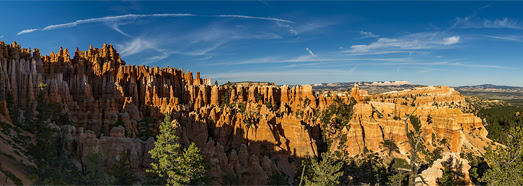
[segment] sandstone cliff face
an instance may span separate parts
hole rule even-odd
[[[463,146],[477,149],[488,142],[487,133],[480,119],[472,114],[461,113],[460,108],[467,106],[463,96],[449,87],[427,87],[398,92],[371,95],[355,86],[349,97],[345,94],[335,94],[347,103],[351,97],[356,100],[351,121],[345,127],[336,130],[334,135],[328,136],[323,133],[319,116],[335,102],[335,97],[324,95],[315,95],[310,85],[299,86],[251,85],[231,85],[213,86],[210,79],[201,79],[198,71],[193,78],[193,73],[182,69],[127,65],[111,45],[104,45],[101,49],[91,47],[88,51],[75,51],[72,59],[66,48],[42,57],[38,50],[23,49],[15,43],[8,45],[0,42],[0,90],[13,95],[15,106],[22,111],[36,105],[35,98],[40,91],[38,84],[46,84],[45,94],[48,101],[57,102],[68,115],[74,126],[66,127],[68,147],[81,161],[88,152],[99,150],[105,155],[109,168],[122,151],[130,153],[131,167],[141,172],[153,161],[147,152],[154,147],[154,140],[147,138],[155,135],[164,113],[168,113],[181,124],[178,131],[182,144],[187,145],[192,142],[202,149],[211,168],[209,173],[218,184],[221,178],[229,174],[238,178],[241,184],[264,184],[268,176],[281,171],[292,178],[298,158],[318,156],[319,151],[334,150],[341,142],[346,146],[343,150],[353,156],[363,151],[365,147],[372,151],[384,150],[380,143],[389,138],[396,143],[404,155],[409,148],[401,142],[406,141],[404,119],[417,107],[414,113],[420,120],[422,131],[435,134],[426,136],[429,147],[433,141],[445,139],[448,152],[461,152]],[[11,121],[5,102],[0,102],[0,120]],[[148,136],[143,133],[144,129],[150,129],[153,134]],[[331,149],[326,149],[327,141],[332,141]],[[342,135],[347,137],[347,141],[339,141]]]
[[[352,119],[347,126],[338,133],[339,136],[346,135],[347,139],[345,143],[346,148],[344,150],[353,156],[361,153],[365,147],[374,152],[384,149],[382,143],[385,139],[393,141],[399,148],[401,154],[407,154],[410,148],[407,143],[402,143],[407,140],[404,120],[406,120],[411,113],[418,118],[421,123],[421,128],[422,134],[430,133],[424,138],[429,150],[431,150],[443,141],[444,145],[448,151],[456,153],[462,152],[463,145],[473,138],[478,137],[479,141],[490,142],[486,135],[488,134],[482,123],[482,120],[472,114],[462,112],[458,107],[466,107],[465,98],[451,88],[447,87],[420,87],[416,89],[370,96],[363,94],[358,94],[358,90],[356,86],[351,95],[357,97],[359,101],[353,108],[353,112]],[[335,151],[341,140],[335,139],[330,149]],[[409,130],[413,130],[410,119],[409,122]],[[474,137],[470,137],[464,134],[474,135]],[[481,152],[485,150],[475,147]],[[471,146],[485,146],[477,144]],[[364,102],[362,97],[367,100]]]

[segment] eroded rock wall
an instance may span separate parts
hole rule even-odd
[[[24,49],[15,43],[8,45],[0,42],[0,94],[12,94],[18,112],[34,108],[41,84],[46,84],[45,92],[46,100],[58,103],[74,125],[67,128],[68,149],[81,160],[89,152],[100,150],[107,158],[107,167],[111,166],[122,151],[130,153],[130,162],[133,169],[143,171],[153,161],[147,153],[154,145],[153,139],[136,139],[142,136],[145,121],[150,117],[153,136],[158,132],[157,127],[163,119],[163,114],[168,113],[181,124],[178,129],[181,143],[186,146],[192,141],[201,148],[211,166],[209,173],[218,184],[222,177],[230,174],[238,178],[241,184],[264,184],[267,177],[279,171],[292,178],[299,158],[318,156],[319,152],[329,150],[334,152],[341,142],[346,152],[353,156],[362,152],[364,148],[377,152],[383,151],[382,142],[387,139],[397,144],[403,155],[410,149],[404,142],[406,138],[404,121],[413,110],[421,122],[421,131],[434,134],[426,136],[427,148],[432,151],[432,142],[446,140],[446,151],[457,153],[461,152],[463,144],[474,147],[478,140],[468,140],[474,137],[488,143],[487,133],[480,119],[472,114],[462,113],[460,108],[467,107],[464,97],[450,87],[423,87],[410,90],[373,95],[355,86],[351,93],[315,94],[309,85],[300,86],[250,85],[246,84],[213,86],[210,79],[202,79],[199,72],[193,73],[182,69],[127,65],[110,44],[80,52],[77,48],[72,59],[67,48],[43,57],[37,50]],[[345,127],[333,129],[334,135],[324,135],[325,124],[319,119],[324,111],[338,100],[349,103],[352,97],[357,103],[353,106],[351,121]],[[0,104],[0,120],[12,121],[7,111],[8,106],[3,100]],[[346,136],[347,140],[341,141],[339,136]],[[332,142],[331,149],[325,144]],[[20,114],[19,122],[25,118]]]

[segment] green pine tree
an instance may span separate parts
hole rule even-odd
[[[85,185],[107,185],[111,183],[111,179],[110,177],[105,170],[105,165],[104,164],[105,160],[103,156],[100,152],[96,151],[98,152],[93,152],[88,154],[85,158],[85,162],[83,165],[84,174],[83,175],[83,180]]]
[[[204,158],[199,150],[194,143],[193,143],[181,153],[181,146],[178,142],[178,136],[175,135],[177,122],[175,119],[172,123],[170,116],[166,114],[164,121],[160,126],[160,133],[157,137],[157,141],[155,143],[155,148],[148,152],[159,162],[151,163],[152,168],[147,170],[147,172],[155,174],[160,178],[159,182],[173,185],[189,185],[204,184],[206,169],[207,167],[204,162]]]
[[[135,183],[138,179],[134,173],[130,171],[129,157],[127,153],[121,152],[119,158],[114,165],[113,165],[111,174],[115,179],[113,183],[115,185],[131,185]]]
[[[207,167],[204,158],[201,154],[200,148],[196,147],[195,143],[191,143],[189,147],[185,149],[183,155],[183,159],[181,162],[180,166],[183,177],[182,183],[192,185],[200,185],[205,184],[206,175],[206,171]]]
[[[446,167],[443,171],[443,176],[437,179],[437,183],[438,185],[447,186],[453,186],[457,185],[457,184],[453,177],[452,178],[451,169],[447,168]]]
[[[388,181],[387,185],[394,185],[398,186],[407,185],[407,181],[406,179],[408,175],[407,174],[406,170],[409,170],[409,166],[408,162],[404,159],[395,158],[394,157],[393,162],[390,168],[392,169],[392,174],[388,177]]]
[[[343,171],[340,171],[344,163],[340,162],[339,162],[335,164],[333,159],[326,153],[322,153],[322,155],[321,155],[323,159],[322,161],[318,162],[314,159],[312,159],[312,167],[311,167],[314,173],[314,177],[313,175],[312,178],[306,178],[305,181],[305,185],[338,185],[340,179],[343,175]]]
[[[437,179],[437,184],[440,185],[448,186],[455,185],[464,185],[467,183],[464,183],[465,174],[461,172],[463,166],[462,162],[458,159],[454,160],[453,156],[447,160],[441,163],[444,168],[442,177]]]
[[[49,165],[50,160],[55,157],[59,154],[58,140],[59,140],[58,130],[49,126],[48,121],[51,117],[53,111],[47,108],[47,104],[45,100],[45,92],[46,88],[45,84],[40,84],[40,91],[37,97],[37,104],[36,111],[39,113],[35,116],[36,120],[31,120],[27,126],[28,130],[34,134],[35,143],[30,145],[28,152],[31,157],[34,158],[35,164],[39,167]]]
[[[17,104],[15,104],[14,100],[14,96],[8,91],[7,90],[6,97],[6,103],[10,117],[10,118],[14,125],[20,126],[19,122],[18,121],[19,117],[19,113],[18,109]]]
[[[178,142],[178,136],[175,135],[176,129],[170,119],[170,116],[166,114],[164,121],[160,126],[160,133],[157,137],[157,141],[155,143],[155,148],[149,151],[152,157],[159,162],[151,163],[152,168],[147,170],[147,172],[153,173],[159,176],[161,180],[160,181],[164,183],[176,185],[182,184],[184,175],[181,175],[180,167],[178,166],[182,160],[182,156],[180,153],[180,145]]]
[[[287,179],[282,175],[279,173],[274,173],[268,177],[267,181],[267,185],[288,185]]]
[[[523,185],[523,128],[517,127],[511,130],[508,134],[509,137],[506,144],[506,148],[499,146],[494,150],[490,149],[486,152],[484,156],[486,160],[489,164],[491,169],[487,170],[487,171],[479,181],[485,182],[489,185]]]

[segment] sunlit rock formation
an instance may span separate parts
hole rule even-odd
[[[299,158],[318,156],[320,152],[341,150],[351,156],[359,154],[366,148],[377,153],[383,150],[382,142],[387,139],[393,141],[400,149],[398,156],[405,156],[410,147],[403,143],[406,139],[404,120],[412,113],[420,120],[422,133],[431,133],[425,137],[425,144],[430,151],[443,146],[445,151],[456,153],[475,150],[484,153],[484,148],[490,141],[480,118],[461,111],[469,107],[462,95],[448,87],[420,87],[416,89],[371,95],[355,86],[350,93],[333,92],[328,94],[313,92],[312,86],[277,86],[273,84],[247,84],[211,85],[211,79],[202,79],[199,72],[193,73],[182,69],[127,65],[111,45],[104,44],[102,48],[91,48],[86,51],[76,50],[72,58],[67,48],[43,57],[37,50],[24,49],[15,43],[8,45],[0,42],[0,95],[12,94],[17,112],[35,108],[36,98],[40,91],[39,85],[46,84],[45,93],[48,102],[56,102],[67,115],[73,126],[61,126],[66,132],[67,149],[80,161],[90,152],[101,151],[107,159],[107,168],[111,167],[121,152],[129,153],[131,167],[141,175],[153,160],[147,152],[154,147],[154,137],[165,112],[180,123],[177,129],[182,144],[186,146],[193,141],[202,150],[210,167],[209,173],[215,183],[219,183],[224,176],[233,175],[243,184],[265,184],[267,176],[279,172],[293,178]],[[350,122],[344,126],[335,125],[336,120],[325,123],[319,119],[330,106],[340,100],[346,103],[355,100]],[[18,114],[20,118],[10,118],[5,100],[0,102],[0,121],[23,121],[23,114]],[[410,131],[413,126],[408,122]]]

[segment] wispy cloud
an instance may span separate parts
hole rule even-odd
[[[164,52],[163,52],[158,55],[150,57],[145,60],[147,61],[142,64],[147,64],[155,62],[160,61],[169,57],[169,54]]]
[[[519,30],[523,29],[523,25],[517,20],[508,18],[506,17],[502,19],[496,19],[492,20],[484,18],[484,19],[479,18],[471,16],[463,18],[457,17],[454,24],[451,28],[451,29],[458,28],[498,28],[515,29]]]
[[[3,35],[0,35],[0,39],[4,37]]]
[[[320,63],[308,63],[304,64],[293,64],[285,66],[283,67],[290,68],[305,66],[314,66],[322,64]]]
[[[523,42],[523,35],[482,35],[485,37],[495,39],[508,41]]]
[[[305,56],[300,56],[293,58],[286,58],[266,57],[248,59],[236,61],[232,61],[221,63],[214,63],[214,65],[236,65],[255,64],[259,64],[280,63],[292,63],[313,62],[317,62],[317,59],[310,55],[303,55]]]
[[[222,22],[211,24],[188,31],[180,32],[148,32],[144,35],[136,37],[131,37],[132,39],[123,43],[115,45],[121,53],[123,57],[130,56],[145,51],[153,51],[155,54],[150,57],[144,59],[144,63],[151,63],[163,60],[172,55],[195,56],[213,56],[218,48],[222,48],[227,43],[237,40],[260,39],[277,39],[282,38],[277,33],[273,33],[262,30],[253,30],[253,28],[245,27],[231,27],[231,25],[226,25]]]
[[[197,60],[203,61],[211,59],[213,56],[211,55],[203,58],[201,58]]]
[[[322,61],[313,51],[308,48],[305,49],[309,52],[309,54],[320,62],[322,62]]]
[[[371,55],[378,55],[387,54],[404,53],[409,53],[412,51],[403,51],[395,50],[391,50],[389,51],[375,51],[359,52],[358,51],[357,53],[351,52],[346,55],[354,56],[358,56]],[[343,52],[348,52],[351,50],[347,50]]]
[[[301,33],[305,33],[310,32],[317,31],[323,28],[338,24],[338,22],[334,21],[337,19],[325,19],[315,18],[317,19],[313,19],[307,22],[301,23],[296,25],[295,28],[296,32]]]
[[[444,48],[445,46],[454,45],[460,41],[460,36],[445,36],[444,34],[437,32],[431,32],[427,33],[420,33],[408,34],[398,38],[379,38],[378,41],[365,45],[352,45],[349,50],[345,50],[344,52],[351,53],[358,53],[381,52],[386,52],[394,51],[392,52],[407,50],[418,50],[427,49]]]
[[[178,17],[197,16],[193,14],[125,14],[127,15],[113,16],[109,16],[97,18],[82,19],[71,22],[46,26],[41,30],[51,30],[55,29],[73,27],[81,24],[96,23],[102,23],[113,22],[128,19],[132,19],[148,17]]]
[[[476,68],[489,68],[508,69],[512,69],[514,68],[504,66],[492,65],[477,64],[473,64],[457,62],[443,61],[439,61],[441,62],[390,62],[382,63],[382,65],[400,65],[413,67],[414,66],[455,66],[459,67]]]
[[[23,30],[17,33],[17,35],[20,35],[29,33],[37,31],[39,29],[25,29],[27,30]]]
[[[207,15],[185,14],[177,14],[165,13],[163,14],[130,14],[115,16],[110,16],[95,18],[82,19],[71,22],[64,23],[45,26],[42,30],[44,31],[57,29],[64,28],[74,27],[82,24],[97,23],[113,23],[124,20],[129,20],[141,18],[154,17],[182,17],[197,16],[201,17],[205,16],[216,17],[233,18],[248,19],[252,19],[273,21],[287,23],[295,23],[289,20],[277,18],[269,17],[261,17],[242,15]],[[39,30],[37,29],[31,29],[22,31],[17,35],[33,32]],[[118,27],[113,25],[113,29],[127,36],[127,34],[121,31]]]
[[[360,33],[362,36],[362,38],[375,38],[380,36],[372,33],[373,32],[360,31]]]
[[[450,37],[444,38],[442,44],[445,45],[452,45],[458,43],[460,41],[460,37],[458,36],[454,36]]]
[[[435,65],[452,66],[468,67],[483,68],[492,68],[507,69],[511,69],[513,68],[503,66],[493,65],[488,65],[476,64],[472,64],[456,62],[435,62],[433,63],[425,63],[425,65]]]
[[[278,18],[268,17],[257,17],[253,16],[239,15],[215,15],[213,16],[220,17],[238,18],[248,19],[252,19],[267,20],[280,22],[291,23],[295,23],[292,21]]]
[[[308,51],[311,56],[316,57],[318,57],[308,48],[305,49]]]
[[[295,57],[287,57],[289,58],[282,57],[264,57],[249,59],[235,61],[231,61],[209,64],[212,65],[240,65],[259,64],[263,64],[286,63],[314,63],[321,62],[322,64],[329,63],[345,63],[354,62],[361,61],[359,62],[368,61],[376,61],[399,62],[408,62],[410,58],[342,58],[344,57],[336,58],[325,58],[319,59],[309,54],[310,55],[306,55]],[[300,66],[305,66],[304,64]]]
[[[211,45],[212,46],[208,46],[201,48],[197,49],[181,50],[171,50],[167,53],[172,54],[176,54],[194,56],[199,56],[206,55],[210,52],[216,49],[224,44],[224,42],[218,42]]]
[[[268,6],[270,6],[270,4],[262,0],[257,0],[260,2]]]
[[[122,34],[123,35],[128,36],[126,37],[131,37],[131,36],[120,29],[119,26],[123,24],[117,23],[112,23],[111,26],[112,29]]]
[[[441,69],[435,68],[418,67],[415,68],[420,70],[417,71],[420,73],[425,73],[434,71],[438,70],[442,70]]]
[[[146,58],[143,64],[153,63],[167,58],[171,55],[174,54],[190,56],[198,56],[207,55],[207,53],[217,48],[223,44],[219,42],[213,45],[205,47],[206,48],[196,49],[184,50],[180,48],[176,49],[166,48],[162,48],[161,44],[163,40],[150,38],[137,37],[130,41],[126,42],[122,44],[117,44],[116,46],[120,53],[122,57],[125,57],[135,55],[147,50],[155,51],[158,54]]]
[[[143,51],[149,49],[153,49],[159,51],[161,50],[159,49],[158,49],[156,45],[157,45],[155,41],[150,40],[141,38],[136,38],[131,41],[125,43],[121,45],[116,45],[119,49],[119,53],[124,57],[132,55]]]
[[[276,22],[277,26],[288,30],[288,31],[294,35],[298,35],[298,33],[294,27],[288,24],[281,22]]]

